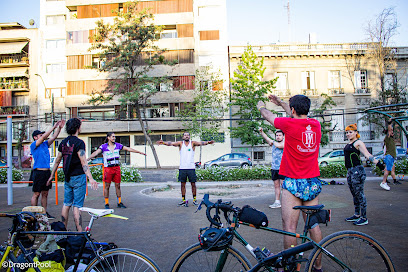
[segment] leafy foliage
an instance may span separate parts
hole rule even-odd
[[[21,181],[23,177],[23,172],[22,170],[13,168],[12,171],[12,180],[15,181]],[[5,183],[3,184],[7,183],[7,168],[1,168],[0,171],[0,184]]]
[[[321,146],[325,146],[328,145],[330,141],[329,136],[329,132],[331,131],[330,126],[331,128],[331,123],[330,121],[326,121],[324,117],[325,112],[332,107],[337,105],[332,98],[326,94],[321,94],[321,97],[324,99],[321,105],[317,109],[313,109],[312,112],[313,116],[318,118],[319,121],[321,125],[321,131],[322,135],[321,142]]]
[[[347,170],[344,163],[332,163],[325,166],[320,167],[320,177],[323,178],[335,178],[346,177],[347,173]]]
[[[263,143],[264,141],[258,132],[258,128],[262,127],[265,131],[269,130],[274,131],[274,127],[264,120],[256,106],[259,101],[268,101],[267,94],[272,91],[277,80],[276,78],[268,81],[264,80],[264,74],[266,67],[263,66],[264,58],[258,58],[256,54],[253,51],[251,46],[248,46],[241,57],[241,62],[235,72],[234,70],[234,78],[231,79],[231,85],[233,90],[231,94],[231,101],[230,106],[233,107],[233,111],[238,110],[231,115],[240,119],[236,122],[236,126],[230,127],[231,137],[241,139],[241,142],[253,146]]]

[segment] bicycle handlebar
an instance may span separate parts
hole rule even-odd
[[[204,204],[206,207],[206,215],[208,220],[214,225],[220,227],[222,227],[222,223],[220,222],[220,218],[219,216],[220,210],[224,213],[224,217],[229,224],[230,222],[230,218],[229,220],[228,214],[229,212],[233,212],[237,215],[239,212],[239,208],[235,207],[234,209],[233,205],[229,202],[224,202],[220,199],[215,203],[209,201],[209,195],[205,194],[202,201],[197,209],[197,211],[201,209],[201,205]],[[212,218],[211,214],[211,210],[216,209],[215,214]]]

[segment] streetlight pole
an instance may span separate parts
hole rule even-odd
[[[52,125],[53,127],[55,123],[54,106],[54,95],[52,91],[50,89],[51,107],[51,115]],[[45,90],[46,93],[47,91],[47,89],[44,81],[41,75],[39,74],[34,74],[40,78],[44,86]],[[55,140],[53,143],[53,156],[55,156]]]

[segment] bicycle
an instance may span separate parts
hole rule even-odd
[[[214,228],[219,229],[224,236],[226,232],[244,246],[249,253],[257,260],[257,264],[253,267],[248,259],[238,250],[232,246],[233,239],[226,236],[219,238],[220,244],[209,250],[202,241],[187,248],[179,255],[172,267],[172,272],[196,271],[213,271],[217,272],[244,271],[254,272],[259,271],[296,271],[301,271],[301,265],[305,264],[304,271],[313,272],[316,260],[321,257],[322,268],[324,272],[333,271],[385,271],[394,272],[395,268],[387,251],[373,238],[361,232],[347,230],[334,233],[324,238],[318,244],[306,235],[315,223],[328,223],[321,220],[316,220],[317,215],[328,210],[323,210],[324,205],[308,206],[295,206],[294,209],[298,209],[307,214],[303,234],[293,233],[274,228],[259,226],[240,221],[241,209],[233,206],[230,202],[223,202],[219,200],[215,203],[210,202],[208,194],[206,194],[196,211],[200,210],[203,203],[207,207],[206,212],[207,219],[211,222],[210,228],[201,228],[200,232]],[[272,255],[265,249],[254,248],[236,231],[240,225],[255,227],[265,231],[301,238],[302,243],[296,246]],[[223,214],[228,227],[224,228],[219,214]],[[305,251],[311,251],[307,259],[302,256]],[[204,234],[199,236],[205,239]],[[213,208],[215,213],[211,215]]]
[[[41,271],[24,245],[27,241],[27,237],[38,235],[82,236],[84,238],[77,255],[73,271],[76,272],[84,252],[85,246],[89,244],[95,257],[89,262],[84,271],[89,272],[110,271],[108,272],[125,271],[153,271],[160,272],[160,270],[153,260],[144,254],[133,249],[121,248],[117,248],[104,251],[102,247],[97,246],[91,237],[91,232],[92,226],[95,220],[101,217],[114,217],[124,219],[128,218],[113,214],[114,210],[110,209],[95,209],[83,207],[80,211],[88,212],[91,216],[90,222],[83,232],[61,231],[45,231],[25,230],[29,225],[29,229],[35,225],[36,219],[35,214],[28,212],[22,212],[15,214],[0,213],[0,217],[6,217],[13,218],[13,224],[10,229],[10,242],[6,243],[6,247],[2,246],[0,250],[1,263],[0,272],[9,271],[19,272],[23,270],[19,268],[24,264],[25,268],[31,267],[37,272]],[[24,261],[21,263],[21,255]],[[21,250],[21,254],[17,255]]]

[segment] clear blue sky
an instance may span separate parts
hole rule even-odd
[[[344,0],[340,1],[326,0],[290,0],[291,41],[307,42],[309,33],[316,33],[317,42],[324,43],[351,42],[362,42],[366,41],[364,25],[378,14],[385,8],[394,6],[400,25],[398,35],[393,38],[396,46],[408,46],[408,0]],[[265,44],[280,42],[284,43],[289,41],[288,32],[288,24],[287,9],[283,6],[287,5],[288,0],[227,0],[228,39],[230,44],[234,44],[238,42],[256,44]],[[0,22],[19,22],[28,28],[30,18],[34,19],[39,28],[39,0],[0,0]]]

